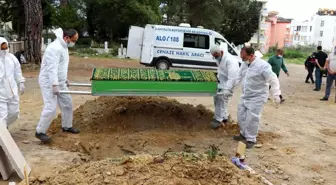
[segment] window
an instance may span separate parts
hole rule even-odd
[[[322,46],[322,41],[318,41],[318,46]]]
[[[301,31],[301,26],[297,26],[297,27],[296,31]]]
[[[321,24],[320,26],[323,27],[324,25],[324,19],[323,21],[322,19]]]
[[[308,27],[307,26],[303,26],[301,31],[303,32],[307,32]]]
[[[209,49],[209,36],[207,35],[203,35],[193,34],[185,33],[184,36],[184,40],[183,47],[193,48],[204,49]]]
[[[310,32],[312,32],[312,26],[310,26]]]
[[[229,45],[228,46],[228,51],[231,55],[238,56],[238,55],[233,48]],[[224,44],[225,42],[223,39],[219,38],[215,38],[215,44],[219,44],[223,42]]]
[[[323,31],[320,31],[320,37],[323,37]]]
[[[298,40],[298,35],[297,37],[296,35],[294,40],[298,41],[296,40]]]

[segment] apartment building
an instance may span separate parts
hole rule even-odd
[[[268,39],[268,41],[265,46],[268,50],[269,47],[276,46],[280,48],[284,47],[288,47],[292,45],[290,26],[292,20],[280,17],[277,16],[278,12],[273,12],[271,13],[270,13],[266,21],[269,25],[269,30],[266,35]]]
[[[324,9],[319,9],[319,11],[308,20],[301,22],[294,21],[291,25],[291,29],[292,35],[293,45],[317,45],[321,46],[326,50],[330,50],[336,41],[336,10]]]
[[[267,50],[269,48],[265,47],[267,42],[267,32],[269,29],[270,25],[266,23],[267,15],[268,17],[268,12],[266,6],[268,0],[257,0],[262,3],[261,17],[260,20],[260,28],[259,32],[260,36],[259,35],[260,50],[263,52]],[[258,46],[258,32],[256,32],[252,37],[250,41],[248,43],[253,47],[257,48]]]

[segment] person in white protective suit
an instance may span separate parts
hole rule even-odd
[[[218,68],[217,73],[217,77],[219,81],[217,88],[217,94],[214,98],[215,111],[214,118],[211,124],[213,129],[216,129],[223,125],[227,123],[229,114],[228,110],[230,97],[232,97],[234,89],[237,79],[239,72],[239,63],[229,52],[225,52],[225,48],[218,45],[216,45],[209,50],[216,61]]]
[[[67,74],[68,70],[69,58],[68,47],[73,47],[78,38],[78,34],[77,31],[72,29],[64,31],[60,28],[54,31],[56,38],[51,44],[47,46],[42,60],[40,73],[38,79],[43,98],[44,105],[39,122],[37,126],[35,136],[43,142],[49,142],[51,139],[46,134],[47,131],[52,121],[56,115],[56,109],[58,104],[61,110],[62,122],[62,128],[63,132],[78,134],[80,131],[72,126],[73,116],[72,97],[68,94],[60,94],[60,91],[68,91],[68,85]]]
[[[279,95],[281,94],[280,87],[278,79],[276,75],[272,70],[271,66],[265,61],[259,58],[254,55],[254,49],[250,47],[244,47],[241,51],[240,55],[244,63],[242,65],[239,72],[238,83],[241,83],[242,87],[242,93],[240,101],[238,108],[237,116],[240,129],[240,136],[234,136],[233,140],[240,141],[245,141],[248,149],[253,147],[256,142],[256,140],[258,133],[261,115],[264,105],[267,102],[270,91],[274,101],[279,105],[281,101]],[[269,91],[269,85],[271,85],[271,89]]]
[[[0,123],[2,122],[7,124],[7,128],[18,119],[19,115],[19,90],[23,95],[25,87],[24,85],[25,79],[22,75],[21,66],[18,60],[13,54],[9,53],[8,44],[7,40],[0,36],[0,43],[1,47],[0,54]]]

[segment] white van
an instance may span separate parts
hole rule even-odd
[[[158,69],[168,69],[171,67],[204,69],[218,69],[215,61],[210,53],[210,48],[215,44],[224,44],[230,53],[237,58],[237,62],[241,61],[238,53],[234,48],[223,36],[216,32],[211,30],[200,28],[193,28],[188,25],[182,24],[179,26],[153,25],[148,24],[144,28],[136,26],[131,26],[129,32],[126,57],[129,58],[139,60],[141,64],[148,66],[152,66]]]

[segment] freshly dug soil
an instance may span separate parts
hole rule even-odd
[[[102,184],[117,185],[133,185],[137,184],[150,185],[193,185],[197,184],[202,185],[236,185],[240,184],[253,185],[263,185],[259,176],[250,174],[246,171],[240,170],[231,163],[227,158],[219,156],[211,162],[206,155],[181,153],[177,154],[176,153],[163,156],[142,155],[131,157],[126,157],[118,159],[108,159],[90,163],[56,172],[54,176],[50,177],[44,177],[34,178],[33,185],[39,185],[43,184],[48,185],[98,185]]]
[[[236,124],[230,124],[221,129],[214,131],[210,128],[210,123],[213,117],[213,112],[201,105],[195,106],[187,104],[182,104],[176,101],[163,97],[100,97],[92,101],[88,101],[74,112],[74,127],[79,128],[82,133],[75,135],[61,132],[61,118],[60,116],[55,120],[50,128],[50,133],[54,139],[51,146],[62,150],[85,153],[90,156],[94,160],[101,160],[106,158],[119,157],[124,155],[149,154],[161,154],[166,151],[178,152],[191,150],[190,141],[192,144],[192,151],[201,153],[205,150],[217,140],[229,140],[234,135],[239,134],[239,126]],[[272,133],[260,133],[259,142],[268,141],[277,136]]]

